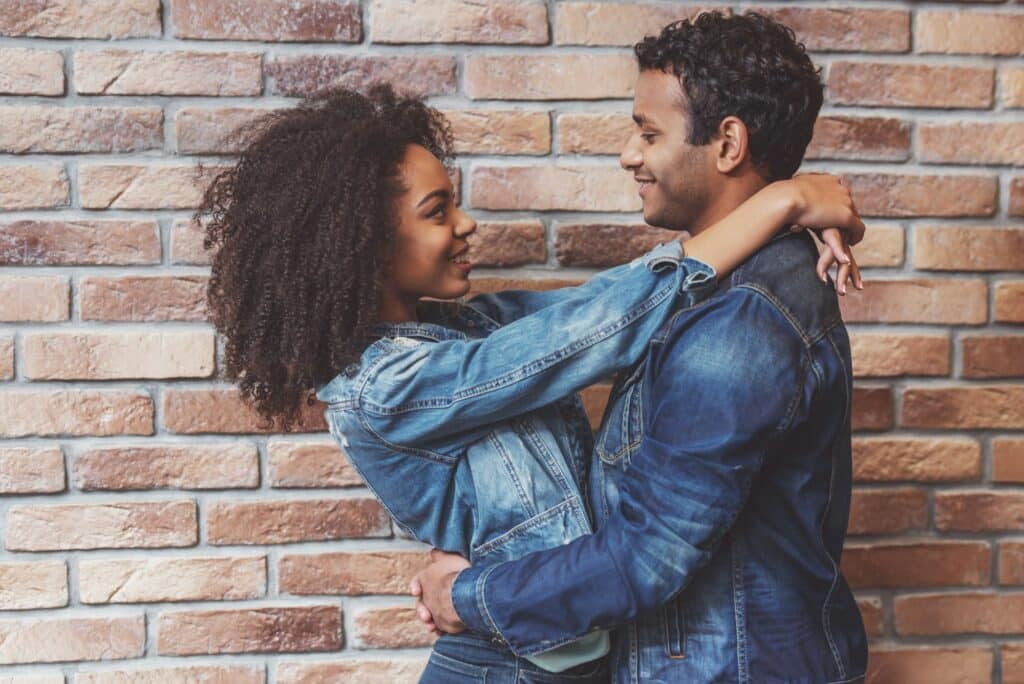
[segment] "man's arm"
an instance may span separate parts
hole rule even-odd
[[[682,590],[710,556],[742,510],[770,440],[789,425],[801,385],[800,340],[777,311],[763,296],[739,287],[721,298],[680,315],[659,355],[660,367],[655,369],[647,431],[626,473],[618,505],[600,531],[558,548],[537,552],[515,561],[467,569],[460,573],[449,591],[459,620],[472,630],[501,638],[520,656],[542,652],[591,631],[630,620],[643,611],[660,605]],[[424,579],[424,600],[442,629],[451,628],[445,621],[446,606],[435,602],[445,592]]]

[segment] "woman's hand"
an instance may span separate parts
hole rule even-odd
[[[858,289],[864,289],[858,266],[849,247],[862,241],[866,228],[859,216],[848,188],[844,187],[839,178],[828,174],[811,173],[798,175],[791,179],[777,183],[790,199],[790,221],[793,225],[793,230],[812,229],[826,247],[821,253],[816,270],[819,277],[827,283],[827,273],[833,264],[839,263],[836,284],[838,294],[845,295],[848,279]]]

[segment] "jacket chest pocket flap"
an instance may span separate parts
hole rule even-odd
[[[603,463],[612,464],[622,461],[622,465],[627,465],[631,456],[638,447],[643,437],[643,416],[642,393],[646,360],[632,369],[628,376],[616,382],[612,389],[610,402],[606,410],[599,430],[595,448]]]

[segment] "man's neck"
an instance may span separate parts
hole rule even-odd
[[[694,236],[723,219],[731,213],[745,201],[768,184],[765,180],[755,173],[749,173],[742,176],[729,179],[721,186],[720,191],[716,193],[714,199],[702,215],[698,217],[685,229]]]

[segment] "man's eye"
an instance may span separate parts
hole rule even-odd
[[[650,143],[652,142],[655,136],[655,134],[651,133],[644,133],[640,135],[642,136],[641,137],[645,142]]]

